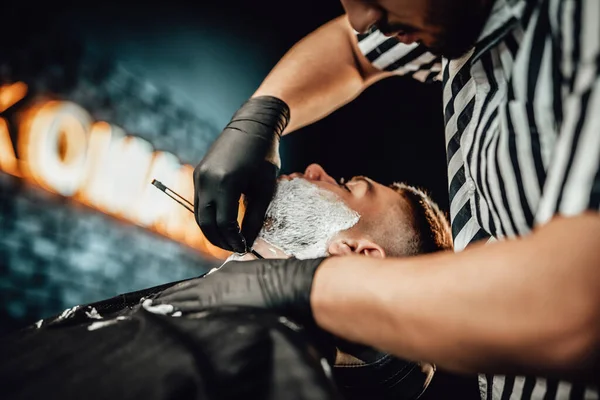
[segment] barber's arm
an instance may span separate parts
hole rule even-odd
[[[459,254],[443,253],[411,258],[380,260],[357,258],[330,258],[317,270],[312,288],[311,305],[317,323],[328,331],[352,341],[371,345],[409,359],[430,361],[445,369],[457,372],[526,373],[564,376],[597,373],[600,356],[600,216],[592,213],[572,218],[557,218],[527,238],[472,248]]]
[[[244,252],[253,242],[261,228],[265,212],[274,190],[276,176],[280,167],[279,142],[282,135],[322,118],[353,99],[366,87],[378,79],[392,74],[377,69],[359,52],[355,36],[346,17],[342,16],[326,24],[302,40],[291,49],[274,68],[251,99],[240,108],[194,171],[196,221],[209,241],[223,249]],[[238,212],[238,201],[243,193],[246,201],[246,210],[241,232],[237,222]]]
[[[378,69],[367,60],[358,47],[356,36],[349,23],[347,16],[343,15],[327,23],[305,37],[288,51],[266,78],[253,97],[267,95],[278,97],[287,103],[291,110],[291,119],[285,133],[289,133],[324,117],[352,100],[374,82],[393,74]]]
[[[571,83],[554,104],[562,110],[554,116],[558,122],[555,147],[548,167],[545,186],[536,213],[537,228],[528,237],[472,248],[457,254],[439,254],[400,260],[327,259],[317,270],[312,289],[311,302],[314,318],[321,327],[347,339],[371,345],[409,359],[430,361],[443,368],[459,372],[515,373],[579,378],[586,376],[597,382],[600,377],[600,128],[600,68],[600,46],[597,16],[600,8],[596,0],[585,0],[578,3],[577,23],[569,18],[557,18],[560,23],[552,26],[558,47],[562,48],[560,64],[563,81]],[[574,47],[581,49],[577,54],[566,50]]]
[[[534,374],[576,379],[586,376],[597,383],[600,376],[600,116],[600,45],[597,18],[600,7],[597,0],[577,1],[576,22],[561,15],[551,27],[558,48],[563,48],[559,62],[562,81],[571,83],[555,101],[557,127],[555,147],[552,152],[540,201],[535,212],[537,227],[529,236],[488,245],[480,245],[457,254],[449,253],[394,260],[328,259],[317,270],[312,289],[311,302],[314,318],[321,327],[347,339],[371,345],[409,359],[430,361],[445,369],[461,372]],[[577,47],[581,52],[567,51]]]
[[[462,373],[512,373],[540,375],[597,379],[600,350],[600,216],[593,212],[576,217],[565,218],[558,217],[526,238],[473,247],[460,253],[447,252],[400,259],[377,259],[360,256],[334,257],[322,260],[259,260],[240,263],[232,262],[203,280],[181,284],[167,291],[155,301],[174,305],[176,309],[188,312],[218,305],[244,305],[272,309],[309,324],[315,323],[337,336],[356,343],[368,345],[410,360],[425,360],[447,370]]]

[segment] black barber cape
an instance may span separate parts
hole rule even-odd
[[[40,321],[27,329],[10,334],[0,340],[0,399],[84,399],[163,400],[168,399],[227,400],[231,399],[306,400],[351,399],[415,399],[421,394],[428,378],[417,365],[388,356],[375,357],[369,365],[335,370],[332,378],[330,366],[335,350],[319,333],[303,328],[283,317],[261,310],[236,307],[223,308],[177,317],[150,311],[141,305],[145,298],[170,287],[174,283],[122,295],[103,301],[66,310],[60,315]]]

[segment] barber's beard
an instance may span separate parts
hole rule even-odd
[[[340,232],[350,228],[356,224],[360,218],[359,214],[348,207],[337,195],[301,178],[279,181],[272,201],[266,213],[265,222],[258,237],[275,246],[292,256],[301,259],[324,257],[328,254],[327,249],[329,242]]]
[[[441,0],[436,2],[437,6],[433,7],[428,18],[429,24],[443,27],[443,32],[435,43],[429,47],[429,51],[435,55],[442,56],[448,59],[458,59],[470,51],[476,43],[489,16],[493,1],[477,2],[470,0]]]

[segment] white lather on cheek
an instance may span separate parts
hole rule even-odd
[[[305,259],[323,257],[327,255],[327,244],[337,233],[350,228],[358,222],[360,215],[349,207],[335,194],[299,177],[291,180],[279,182],[276,191],[274,198],[266,213],[268,222],[259,235],[262,239],[299,259]]]

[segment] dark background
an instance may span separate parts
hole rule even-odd
[[[184,163],[195,165],[238,107],[250,96],[282,55],[296,42],[323,23],[343,13],[337,0],[284,1],[266,0],[237,0],[221,2],[194,2],[173,1],[151,4],[124,2],[49,2],[42,5],[23,3],[9,5],[0,24],[5,51],[0,50],[2,84],[20,78],[39,92],[49,92],[67,100],[77,99],[93,115],[111,116],[105,119],[177,155]],[[95,301],[121,293],[201,274],[216,263],[190,248],[46,192],[0,172],[0,333],[20,327],[74,305]],[[444,210],[448,209],[440,83],[426,84],[399,77],[382,81],[367,90],[357,100],[319,122],[285,137],[282,142],[282,173],[301,171],[312,162],[320,163],[335,178],[365,175],[385,184],[400,180],[426,189]],[[440,373],[427,398],[465,398],[476,393],[472,381]],[[117,93],[105,89],[114,75],[131,83]],[[148,130],[129,118],[133,114],[161,121]],[[143,89],[150,85],[161,99],[148,99]],[[155,105],[167,103],[177,113],[168,115]],[[186,121],[183,135],[181,121]]]
[[[67,3],[53,2],[34,7],[11,5],[4,20],[9,38],[18,38],[32,31],[57,30],[70,32],[70,38],[82,42],[87,50],[116,61],[127,70],[172,93],[181,105],[221,129],[237,109],[253,92],[282,55],[296,42],[319,26],[344,12],[338,0],[290,2],[273,0],[208,2],[185,2],[176,0],[168,2],[136,5],[131,2],[116,1]],[[426,188],[443,209],[448,208],[440,83],[423,84],[408,78],[397,77],[380,82],[368,89],[355,101],[322,121],[287,136],[282,143],[283,172],[302,170],[309,162],[320,162],[333,176],[367,175],[384,183],[400,180]]]
[[[111,54],[130,70],[138,71],[157,85],[170,89],[192,109],[204,118],[209,118],[221,129],[235,111],[253,92],[282,55],[296,42],[316,28],[344,12],[338,0],[289,2],[272,0],[230,1],[221,2],[188,2],[178,1],[135,7],[129,4],[105,2],[95,6],[88,4],[63,8],[62,17],[73,16],[68,24],[74,25],[90,46],[103,53]],[[400,180],[426,187],[443,208],[447,208],[447,194],[440,83],[425,84],[398,77],[381,82],[370,88],[356,101],[322,121],[286,137],[282,143],[283,172],[302,170],[309,162],[319,162],[335,177],[363,174],[385,183]]]

